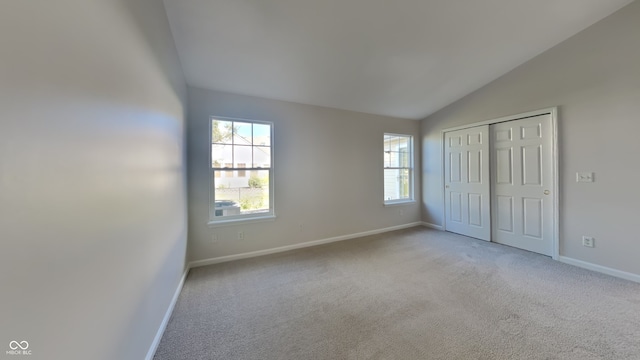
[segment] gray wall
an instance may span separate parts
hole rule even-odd
[[[383,132],[413,134],[415,153],[419,154],[419,121],[401,119],[224,93],[189,87],[188,155],[189,201],[189,254],[192,261],[266,249],[400,225],[420,221],[419,202],[403,206],[383,206]],[[270,121],[274,122],[275,138],[274,144],[275,158],[275,209],[277,217],[274,221],[209,228],[207,224],[210,182],[209,145],[209,122],[212,115]],[[236,234],[241,228],[245,233],[245,240],[236,240]],[[416,183],[416,199],[420,199],[420,186]],[[218,235],[218,242],[211,241],[214,234]],[[419,168],[419,155],[414,164]]]
[[[560,197],[560,255],[640,275],[640,245],[637,228],[640,199],[638,184],[640,169],[638,165],[640,120],[640,2],[635,2],[616,13],[519,67],[490,84],[421,121],[423,164],[422,186],[423,190],[422,217],[425,222],[443,225],[441,129],[559,105]],[[575,183],[575,174],[578,170],[596,172],[595,183]],[[581,235],[590,235],[596,237],[596,247],[592,249],[581,246]]]
[[[0,16],[0,228],[0,358],[16,358],[6,354],[11,340],[30,342],[31,359],[144,359],[184,270],[186,246],[186,209],[184,132],[186,89],[161,0],[97,0],[15,1],[3,1]]]

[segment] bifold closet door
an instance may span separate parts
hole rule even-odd
[[[489,164],[489,126],[485,125],[467,129],[445,132],[445,226],[446,230],[460,234],[488,241],[491,240]]]
[[[499,243],[547,255],[552,255],[553,239],[553,168],[552,155],[553,135],[551,115],[548,114],[491,125],[491,137],[492,197],[493,241]]]

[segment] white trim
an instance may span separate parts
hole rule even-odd
[[[410,179],[410,199],[404,199],[384,200],[384,206],[394,205],[399,204],[403,204],[416,202],[415,197],[415,185],[416,181],[415,160],[415,156],[416,150],[421,150],[416,148],[416,144],[414,141],[414,136],[407,134],[391,133],[383,132],[383,145],[384,143],[384,137],[389,136],[402,137],[409,138],[409,144],[408,149],[410,149],[409,157],[410,163],[410,167],[392,167],[388,168],[383,166],[383,178],[384,176],[384,170],[389,169],[408,169],[410,173],[409,177]],[[383,180],[383,184],[386,189],[386,184],[384,184],[384,178]],[[384,188],[383,191],[384,194]]]
[[[445,157],[446,151],[445,147],[446,141],[446,131],[442,129],[441,133],[440,142],[441,142],[440,147],[441,155],[440,153],[441,165],[441,179],[442,201],[442,229],[447,232],[446,227],[447,224],[446,219],[446,179],[445,172],[446,174]]]
[[[150,347],[144,360],[152,360],[158,347],[165,330],[167,326],[181,292],[190,268],[188,265],[183,274],[172,299],[161,323]]]
[[[397,200],[393,200],[393,202],[384,202],[383,206],[387,207],[390,206],[412,205],[414,205],[418,202],[417,201],[412,199],[413,200],[401,200],[403,201]]]
[[[249,214],[231,216],[230,218],[215,220],[215,213],[215,190],[213,187],[215,183],[215,170],[212,166],[212,153],[211,148],[207,151],[208,155],[208,162],[207,167],[209,170],[209,179],[210,183],[209,190],[209,214],[207,224],[210,228],[214,224],[231,222],[235,220],[240,221],[257,218],[263,219],[271,217],[275,218],[275,180],[274,161],[275,157],[274,140],[274,123],[271,121],[256,120],[240,118],[227,117],[211,115],[209,116],[208,147],[212,145],[212,126],[214,120],[218,120],[236,122],[245,122],[253,124],[269,125],[270,129],[270,168],[260,168],[260,170],[269,172],[269,211],[257,216]],[[246,171],[252,171],[251,168],[247,168]]]
[[[277,215],[273,214],[271,215],[241,218],[237,218],[229,220],[209,221],[207,226],[210,228],[233,225],[237,225],[240,223],[249,223],[264,222],[268,222],[275,221]]]
[[[541,109],[533,111],[511,115],[498,118],[473,123],[454,127],[448,128],[443,129],[442,132],[447,132],[465,129],[485,125],[489,125],[497,123],[510,121],[524,118],[537,116],[547,114],[555,115],[558,107],[551,107],[549,108]]]
[[[447,132],[465,129],[484,125],[488,125],[531,117],[548,114],[551,114],[552,129],[552,133],[553,181],[553,195],[554,199],[553,210],[553,217],[554,221],[553,228],[552,251],[551,257],[555,260],[559,260],[559,200],[560,196],[559,189],[559,164],[558,129],[557,106],[543,109],[483,121],[460,126],[442,129],[440,138],[441,144],[440,151],[441,149],[442,181],[442,214],[443,222],[442,229],[446,231],[446,194],[444,187],[446,183],[445,174],[445,136]]]
[[[193,261],[189,263],[189,268],[204,266],[220,263],[266,255],[320,245],[339,241],[352,239],[372,235],[408,228],[419,226],[423,224],[422,222],[415,222],[406,224],[373,230],[345,235],[323,239],[273,248],[225,256]]]
[[[422,226],[436,230],[444,231],[444,227],[443,226],[430,223],[426,222],[421,222]]]
[[[553,188],[554,200],[553,207],[554,217],[552,247],[552,259],[556,260],[560,257],[559,230],[560,219],[559,212],[560,191],[559,164],[558,127],[557,106],[549,109],[550,110],[552,126],[552,142],[553,172],[552,176],[554,181]]]
[[[557,259],[560,262],[575,266],[597,272],[616,277],[639,283],[640,283],[640,275],[619,270],[587,262],[564,256],[558,256]]]

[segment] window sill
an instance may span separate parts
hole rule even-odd
[[[210,221],[208,223],[208,227],[212,228],[224,226],[238,225],[241,224],[252,223],[267,222],[274,221],[276,217],[275,215],[267,215],[263,216],[246,218],[242,218],[226,220]]]
[[[392,206],[409,205],[417,203],[416,200],[412,199],[410,200],[399,200],[387,202],[384,202],[384,206]]]

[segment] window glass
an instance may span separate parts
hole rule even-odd
[[[383,139],[384,159],[383,157],[384,173],[384,199],[385,203],[393,203],[413,200],[413,168],[412,137],[408,135],[385,134]]]
[[[248,219],[273,215],[273,184],[271,180],[273,175],[272,162],[272,138],[273,126],[269,123],[254,121],[217,118],[212,118],[211,144],[212,188],[210,219],[213,223],[219,221]]]

